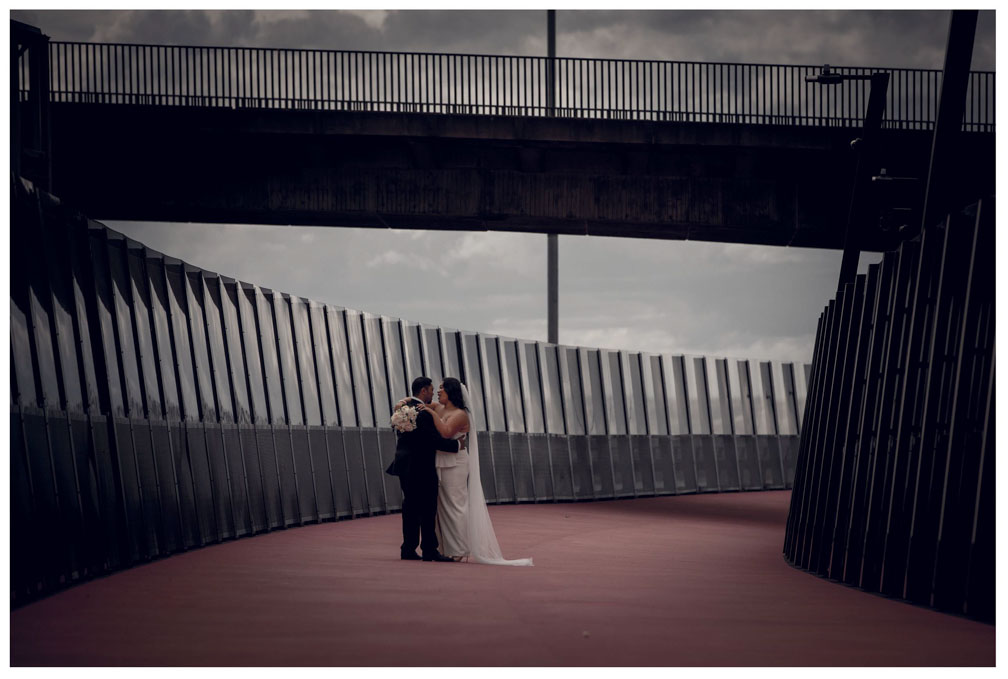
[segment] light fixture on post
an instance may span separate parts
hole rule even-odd
[[[861,137],[850,142],[857,155],[855,174],[844,238],[844,247],[837,289],[840,293],[845,284],[853,282],[856,275],[862,238],[862,231],[865,220],[865,204],[864,195],[868,190],[872,175],[876,173],[875,153],[877,148],[876,141],[884,114],[890,74],[884,71],[867,74],[857,74],[837,73],[826,63],[818,75],[806,76],[806,82],[830,86],[839,85],[848,80],[869,80],[869,100],[863,123]]]
[[[805,77],[806,82],[814,82],[820,84],[833,85],[842,83],[846,76],[832,71],[829,64],[825,64],[822,68],[819,74]],[[866,79],[871,76],[853,75],[847,75],[846,79]]]

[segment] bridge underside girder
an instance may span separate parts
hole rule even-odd
[[[54,191],[99,219],[344,226],[411,229],[488,230],[657,238],[842,248],[853,169],[850,129],[567,119],[490,117],[397,113],[184,108],[122,105],[53,104]],[[888,132],[880,155],[889,175],[926,177],[930,132]],[[964,151],[970,159],[969,186],[994,181],[992,136],[972,134]],[[891,237],[869,228],[862,250],[883,250],[891,245]]]

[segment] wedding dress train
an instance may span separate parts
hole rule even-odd
[[[472,415],[471,403],[468,390],[463,383],[461,387],[465,403],[465,409],[469,415],[470,427],[468,438],[468,496],[467,500],[468,508],[466,531],[469,559],[478,563],[493,565],[533,566],[533,558],[525,558],[508,560],[503,558],[489,515],[481,482],[478,440]]]

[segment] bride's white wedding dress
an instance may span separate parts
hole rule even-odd
[[[469,452],[464,448],[460,448],[456,454],[437,450],[435,462],[439,483],[435,531],[437,535],[441,553],[446,556],[461,557],[468,554],[467,520],[468,502]],[[455,440],[461,439],[465,434],[461,432],[452,437]]]
[[[457,454],[438,452],[438,471],[441,481],[438,498],[439,539],[442,553],[451,556],[468,555],[470,560],[478,563],[494,565],[533,566],[533,558],[526,558],[509,560],[503,558],[489,515],[481,483],[478,442],[471,415],[469,392],[463,383],[462,390],[465,403],[464,408],[469,416],[470,428],[468,439],[468,450],[461,449]],[[464,455],[466,459],[455,457]]]

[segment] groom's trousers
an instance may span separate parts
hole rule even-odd
[[[402,519],[403,536],[402,553],[414,552],[419,544],[423,555],[433,555],[438,549],[438,540],[435,534],[435,523],[438,493],[438,481],[436,472],[432,466],[428,473],[417,475],[408,474],[399,477],[403,496]]]

